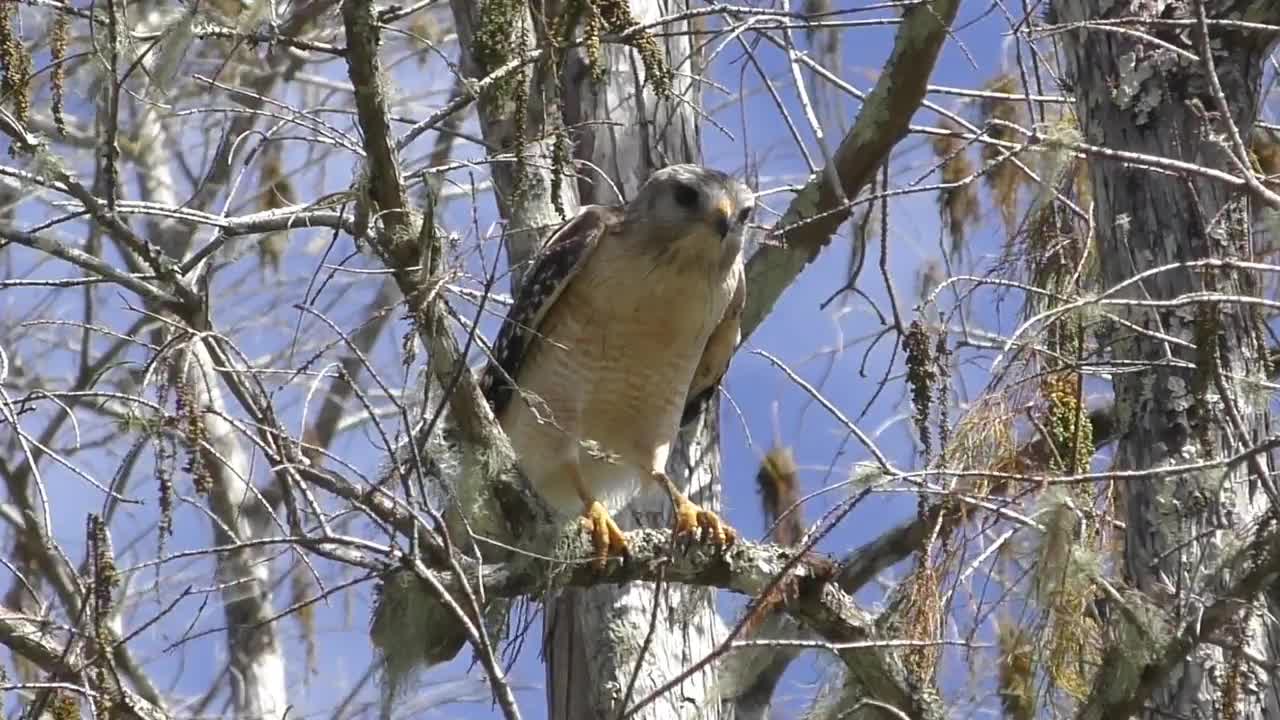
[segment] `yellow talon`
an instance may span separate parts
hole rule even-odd
[[[594,552],[592,563],[595,570],[604,571],[610,555],[626,559],[629,555],[629,549],[624,535],[601,502],[593,500],[586,506],[581,521],[584,528],[590,535]]]
[[[736,539],[736,532],[732,527],[722,522],[716,513],[704,510],[682,495],[677,495],[675,501],[675,526],[674,531],[677,536],[693,533],[696,538],[702,541],[708,541],[717,546],[725,546],[732,545]]]

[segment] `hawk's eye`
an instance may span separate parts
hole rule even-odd
[[[698,190],[684,183],[678,183],[674,189],[674,197],[677,204],[686,209],[693,209],[697,207],[699,200],[699,194]]]
[[[747,207],[740,210],[737,216],[737,221],[740,225],[746,223],[750,216],[751,212],[751,208]]]

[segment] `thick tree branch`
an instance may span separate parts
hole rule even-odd
[[[911,119],[927,93],[927,83],[960,4],[959,0],[935,0],[907,8],[896,34],[894,48],[873,91],[867,97],[855,123],[834,154],[832,166],[813,174],[774,228],[783,243],[762,245],[747,264],[748,294],[742,324],[743,340],[762,323],[781,295],[807,265],[814,260],[853,210],[849,203],[867,185],[899,140],[906,136]]]
[[[408,207],[394,139],[390,131],[385,78],[377,52],[379,37],[371,1],[347,0],[341,4],[348,43],[347,62],[357,101],[357,118],[363,133],[367,160],[365,188],[376,212],[366,213],[380,223],[382,231],[373,230],[374,243],[417,319],[418,332],[431,357],[430,367],[435,380],[447,395],[452,426],[456,428],[460,439],[480,462],[479,470],[461,486],[451,488],[469,514],[470,529],[490,537],[506,537],[509,533],[492,493],[500,485],[515,485],[514,456],[464,359],[464,354],[437,304],[444,301],[431,292],[431,259],[440,251],[432,231],[434,218],[413,218]]]
[[[392,318],[392,308],[402,296],[393,281],[384,281],[362,317],[370,318],[352,337],[353,351],[343,357],[341,364],[345,377],[335,378],[329,385],[320,412],[307,437],[309,443],[316,446],[309,455],[313,462],[318,462],[321,448],[328,448],[332,442],[342,419],[346,404],[355,390],[355,382],[363,372],[364,366],[358,356],[368,354]],[[456,135],[440,132],[427,163],[428,167],[441,166],[448,160]],[[456,129],[462,118],[456,114],[443,123],[450,129]],[[460,81],[455,83],[454,94],[458,94],[463,86]],[[431,187],[428,192],[436,192],[439,188]]]
[[[938,707],[909,684],[896,647],[876,644],[886,639],[875,616],[859,608],[850,595],[833,583],[831,561],[811,553],[793,564],[794,548],[740,541],[722,552],[698,543],[674,553],[670,530],[640,529],[626,533],[630,556],[626,565],[612,565],[603,575],[593,570],[588,561],[592,552],[585,536],[575,532],[568,537],[564,556],[584,559],[576,565],[553,565],[533,556],[517,556],[507,562],[489,566],[471,577],[487,596],[512,598],[525,595],[542,595],[554,588],[567,586],[586,587],[634,582],[655,582],[661,577],[667,582],[716,588],[755,598],[777,585],[781,576],[789,590],[781,608],[838,650],[838,654],[870,696],[899,708],[916,718],[937,717]],[[445,573],[435,575],[439,583],[454,593],[460,589],[457,579]]]
[[[363,132],[367,162],[365,186],[384,230],[374,235],[377,246],[401,291],[420,315],[419,332],[433,359],[431,366],[438,382],[449,392],[450,410],[465,439],[482,447],[497,449],[503,445],[501,432],[471,373],[457,371],[465,367],[460,347],[432,306],[439,298],[422,298],[424,279],[416,269],[433,250],[413,241],[434,219],[411,218],[398,161],[398,154],[388,118],[385,78],[377,52],[379,42],[378,27],[370,2],[346,0],[342,5],[348,45],[347,62],[356,97],[358,121]],[[513,459],[508,451],[490,465],[490,469],[501,469],[512,464]]]
[[[358,117],[366,153],[367,191],[381,216],[381,220],[392,233],[407,226],[405,187],[399,170],[398,155],[387,111],[386,82],[378,52],[381,39],[371,2],[347,2],[342,2],[342,14],[346,31],[348,72],[355,92]]]
[[[438,259],[442,252],[433,217],[413,217],[408,206],[396,145],[390,127],[385,76],[377,50],[380,41],[379,28],[371,0],[343,0],[342,5],[349,75],[356,95],[357,118],[363,134],[366,164],[363,187],[372,207],[366,208],[374,243],[413,312],[419,334],[430,355],[430,371],[447,399],[451,434],[455,433],[464,458],[477,461],[446,489],[453,495],[447,518],[446,548],[452,542],[474,543],[476,535],[507,540],[511,534],[506,521],[513,513],[499,510],[501,497],[523,497],[518,487],[514,455],[465,360],[465,354],[451,331],[435,288]],[[374,639],[392,637],[396,646],[381,645],[390,665],[407,666],[418,660],[451,658],[468,639],[473,644],[494,688],[496,698],[507,718],[518,718],[519,712],[484,624],[458,612],[459,606],[479,615],[484,609],[468,586],[459,586],[457,594],[445,598],[434,586],[423,602],[380,603],[375,610]],[[387,636],[379,628],[402,623],[388,607],[437,620],[434,638],[408,637],[395,626]],[[439,418],[437,413],[415,432],[410,453],[422,453]],[[453,620],[475,628],[464,637]],[[433,658],[425,646],[427,640],[435,641],[438,649]],[[488,555],[496,551],[491,546],[480,550]],[[449,555],[449,562],[458,562],[456,554]]]

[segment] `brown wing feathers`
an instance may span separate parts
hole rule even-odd
[[[590,256],[602,235],[621,219],[622,211],[617,208],[590,205],[582,208],[578,215],[560,227],[551,237],[527,274],[505,319],[493,347],[492,356],[480,380],[481,390],[495,413],[499,415],[510,401],[513,390],[512,380],[518,378],[521,366],[537,337],[538,329],[548,310]]]

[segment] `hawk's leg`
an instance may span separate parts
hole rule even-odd
[[[572,479],[576,490],[584,505],[581,523],[590,535],[594,552],[592,563],[596,571],[603,571],[611,555],[625,559],[629,554],[626,538],[605,507],[587,488],[581,476],[580,470],[576,464],[566,468]]]
[[[690,500],[678,489],[670,478],[663,471],[652,471],[651,477],[667,491],[674,507],[675,521],[674,533],[677,537],[692,533],[694,538],[703,541],[709,541],[718,546],[732,545],[736,538],[736,531],[720,519],[716,513],[705,510]]]

